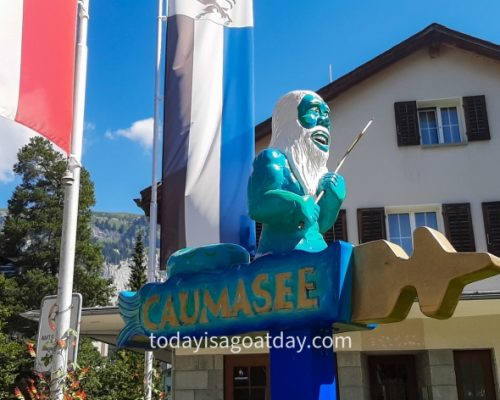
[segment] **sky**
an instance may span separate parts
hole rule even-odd
[[[274,103],[289,90],[306,89],[317,90],[330,82],[329,64],[336,79],[435,22],[461,32],[500,44],[500,0],[453,0],[410,0],[349,1],[345,0],[254,0],[255,42],[255,78],[256,124],[271,116]],[[141,213],[133,201],[151,183],[152,155],[153,102],[156,44],[156,20],[157,0],[90,0],[89,46],[83,164],[89,170],[95,185],[96,211]],[[7,208],[7,202],[19,180],[12,172],[18,149],[25,144],[33,133],[27,129],[0,118],[0,208]]]

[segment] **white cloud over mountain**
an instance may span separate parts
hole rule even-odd
[[[153,118],[148,118],[133,122],[130,127],[123,129],[119,129],[114,131],[108,130],[105,135],[109,139],[114,139],[118,137],[124,137],[130,140],[138,142],[143,148],[148,149],[152,148],[153,140],[153,126],[154,122]]]

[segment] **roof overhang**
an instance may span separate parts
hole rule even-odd
[[[124,326],[124,323],[120,315],[118,307],[108,307],[84,308],[82,311],[82,316],[79,335],[116,346],[116,339],[119,333]],[[463,293],[454,314],[454,317],[471,317],[489,315],[496,315],[500,314],[500,292],[478,292],[476,293]],[[171,362],[171,349],[159,349],[154,351],[155,358],[167,362]],[[407,319],[418,319],[427,318],[419,310],[418,302],[414,302]],[[40,310],[33,310],[21,314],[23,317],[33,321],[38,322],[40,315]],[[140,353],[144,353],[144,349],[136,348],[130,348],[128,349]]]

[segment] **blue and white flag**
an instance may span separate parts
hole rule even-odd
[[[252,251],[255,246],[254,224],[248,216],[246,189],[254,154],[253,26],[253,11],[252,0],[170,0],[167,25],[164,129],[161,225],[161,263],[163,267],[170,254],[181,248],[217,243],[237,243]]]

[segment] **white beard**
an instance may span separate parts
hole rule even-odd
[[[279,150],[285,154],[289,163],[293,173],[302,186],[306,194],[312,195],[316,194],[320,178],[328,171],[326,167],[329,153],[321,150],[315,145],[310,136],[314,129],[307,129],[302,127],[298,120],[298,113],[297,108],[304,95],[310,93],[316,96],[313,92],[305,91],[294,91],[284,96],[278,103],[273,113],[272,126],[272,135],[270,147]]]

